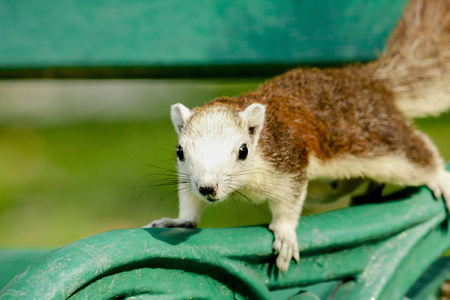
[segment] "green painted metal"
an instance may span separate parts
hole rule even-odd
[[[293,299],[320,299],[314,289],[299,291],[320,283],[332,286],[328,299],[401,299],[425,269],[450,246],[449,218],[442,200],[436,201],[426,188],[406,190],[397,198],[383,204],[368,204],[301,219],[297,235],[302,256],[299,264],[292,263],[288,273],[283,275],[276,271],[271,247],[273,236],[265,226],[216,229],[133,229],[108,232],[78,241],[49,253],[14,278],[0,293],[0,299],[109,299],[113,298],[154,299],[212,299],[278,299],[282,294]],[[242,65],[269,65],[330,63],[371,60],[382,48],[386,38],[400,16],[405,0],[279,1],[252,1],[200,0],[194,2],[127,0],[81,2],[74,0],[54,1],[34,0],[26,1],[0,0],[0,70],[6,71],[27,69],[77,67],[102,68],[143,67],[156,69],[153,74],[162,74],[162,68],[171,68],[176,76],[193,66],[218,68],[211,72],[218,75],[226,66],[236,66],[235,75],[243,72]],[[1,274],[13,274],[43,253],[35,253],[26,259],[18,252],[0,256]],[[427,291],[416,294],[425,299]]]
[[[36,261],[45,254],[50,253],[50,249],[45,250],[43,249],[0,249],[0,289],[10,282],[14,277],[16,275],[23,271],[27,266]]]
[[[0,70],[65,67],[168,67],[206,66],[334,63],[372,60],[383,47],[387,37],[400,17],[406,0],[381,0],[377,1],[355,0],[326,1],[216,0],[179,1],[175,0],[100,0],[96,1],[56,0],[32,0],[26,1],[0,0]]]
[[[420,300],[437,300],[441,299],[440,294],[440,290],[442,285],[445,281],[450,279],[450,256],[446,256],[439,259],[432,264],[424,273],[418,281],[408,293],[407,296],[409,299]]]
[[[275,299],[271,291],[299,287],[335,280],[337,284],[332,292],[331,299],[401,299],[426,268],[450,246],[450,221],[443,201],[434,199],[427,188],[406,190],[384,203],[363,205],[302,218],[298,231],[298,240],[301,251],[300,264],[292,262],[289,271],[284,276],[276,271],[271,246],[273,239],[271,232],[264,226],[210,229],[133,229],[108,232],[84,239],[49,253],[18,276],[0,292],[0,299],[107,299],[137,296],[141,299],[150,299],[152,295],[160,299],[185,299],[191,297],[195,299]],[[317,296],[310,292],[291,295],[295,299],[312,299]]]

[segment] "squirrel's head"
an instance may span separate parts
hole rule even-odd
[[[245,186],[246,182],[250,179],[258,161],[258,152],[257,148],[258,140],[264,124],[266,107],[258,102],[250,105],[242,112],[221,104],[211,105],[190,110],[182,104],[174,104],[171,109],[171,118],[179,138],[179,144],[177,150],[177,156],[179,176],[179,182],[199,197],[207,201],[212,202],[223,200],[231,193]]]

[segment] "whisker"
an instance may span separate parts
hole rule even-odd
[[[169,174],[173,174],[178,175],[178,176],[183,175],[187,177],[190,177],[190,174],[179,171],[180,170],[172,169],[155,165],[145,164],[143,165],[145,166],[156,169],[168,172]]]
[[[285,200],[292,204],[296,204],[289,200],[291,199],[284,198],[280,198],[280,195],[276,193],[270,192],[266,190],[253,188],[251,187],[246,186],[242,186],[242,188],[255,193],[260,194],[260,195],[273,200],[278,200],[280,199]],[[235,183],[236,183],[236,181],[230,180],[230,182]],[[275,198],[275,199],[271,199],[273,198]],[[291,207],[290,207],[291,209],[293,208]],[[291,187],[290,185],[289,187]]]
[[[238,225],[239,227],[241,223],[240,219],[240,215],[239,208],[233,195],[230,195],[230,197],[235,206],[238,219]]]
[[[280,197],[278,194],[266,191],[267,190],[259,190],[252,188],[244,187],[243,189],[247,190],[251,192],[257,193],[266,198],[270,199],[288,207],[289,209],[294,210],[298,210],[294,208],[301,208],[302,211],[310,212],[310,209],[309,209],[303,205],[297,204],[284,197]],[[311,216],[313,216],[328,224],[330,227],[335,228],[334,226],[323,218],[316,214],[311,214]]]
[[[258,204],[253,200],[237,190],[232,189],[234,190],[233,191],[241,196],[245,199],[255,207],[257,208],[260,213],[262,213],[262,214],[266,219],[270,220],[270,217],[266,211]]]
[[[223,174],[228,175],[230,170],[238,163],[236,162],[234,162],[228,169],[223,172],[225,173]]]
[[[291,200],[284,197],[281,197],[277,194],[266,191],[258,190],[250,188],[244,188],[247,190],[251,192],[253,192],[261,194],[264,198],[268,198],[272,200],[272,201],[276,201],[286,206],[290,209],[293,210],[299,210],[295,208],[302,208],[302,205],[295,203],[294,204]]]

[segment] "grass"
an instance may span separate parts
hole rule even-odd
[[[174,101],[166,100],[158,102],[159,115],[149,111],[150,118],[129,118],[98,122],[95,117],[81,121],[43,126],[18,117],[0,120],[0,247],[56,247],[87,236],[114,229],[139,227],[157,218],[177,216],[177,198],[175,188],[152,187],[161,177],[161,172],[156,166],[174,169],[174,150],[176,146],[176,136],[168,117],[169,104],[180,100],[192,107],[214,97],[222,95],[235,95],[255,87],[260,80],[236,83],[228,81],[187,83],[182,81],[159,82],[166,85],[166,93],[159,93],[166,98],[168,93]],[[206,227],[234,226],[264,223],[269,221],[267,216],[247,203],[230,201],[220,206],[208,209],[200,225]],[[417,120],[416,125],[431,137],[446,160],[450,160],[450,114],[445,114],[436,119]],[[147,98],[153,98],[150,91]]]

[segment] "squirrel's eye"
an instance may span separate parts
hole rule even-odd
[[[182,147],[180,145],[177,147],[176,154],[177,152],[177,157],[178,157],[180,161],[184,161],[184,153]]]
[[[245,144],[241,145],[241,146],[239,150],[239,154],[238,156],[239,160],[245,160],[247,157],[248,153],[248,149],[246,144]]]

